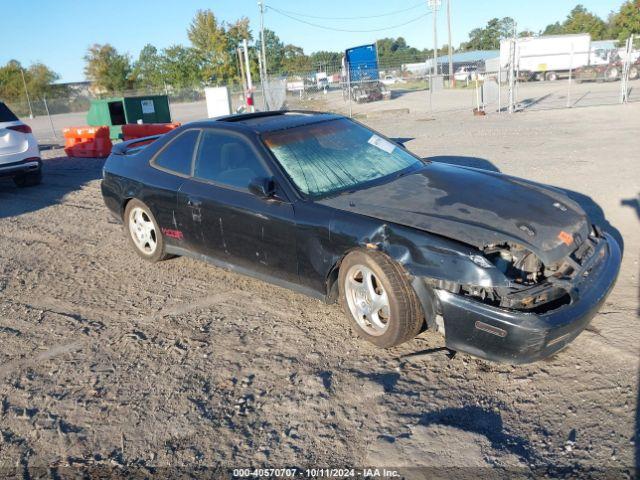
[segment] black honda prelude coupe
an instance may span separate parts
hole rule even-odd
[[[321,112],[277,111],[229,116],[187,124],[164,135],[116,144],[104,166],[102,191],[107,208],[120,220],[134,250],[152,263],[173,256],[191,256],[331,302],[340,301],[358,334],[379,347],[392,347],[412,339],[425,328],[442,333],[447,347],[490,360],[514,363],[531,362],[553,354],[575,339],[597,312],[615,282],[622,256],[617,242],[590,221],[582,208],[559,190],[499,173],[423,160],[387,137],[343,116]]]

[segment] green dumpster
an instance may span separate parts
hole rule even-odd
[[[106,125],[110,127],[110,139],[121,139],[122,125],[139,122],[146,123],[171,123],[171,118],[168,97],[164,95],[153,95],[154,96],[118,97],[92,100],[87,117],[87,121],[90,126],[97,126]]]

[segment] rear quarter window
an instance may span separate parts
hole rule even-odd
[[[192,129],[180,134],[174,138],[158,153],[153,161],[154,165],[163,169],[186,176],[190,175],[192,163],[195,147],[201,130]]]
[[[2,102],[0,102],[0,122],[11,122],[18,121],[18,119],[12,111]]]

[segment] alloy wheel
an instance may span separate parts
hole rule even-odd
[[[348,270],[344,286],[346,299],[351,313],[358,324],[368,335],[379,336],[385,333],[389,325],[390,313],[390,307],[388,295],[384,289],[381,282],[371,269],[363,265],[354,265]]]
[[[129,229],[133,242],[140,251],[146,255],[153,255],[157,247],[157,235],[154,224],[149,215],[145,210],[139,207],[134,207],[129,214]]]

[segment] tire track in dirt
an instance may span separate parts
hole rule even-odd
[[[93,308],[88,316],[76,313],[86,311],[82,306],[51,298],[45,298],[35,302],[20,304],[30,309],[40,310],[44,313],[49,312],[72,318],[83,324],[97,324],[105,325],[92,336],[82,340],[49,346],[46,351],[39,354],[34,357],[8,363],[0,367],[0,380],[4,380],[7,376],[16,371],[29,367],[34,366],[62,355],[83,349],[92,345],[115,339],[127,334],[120,330],[122,323],[128,323],[132,326],[152,326],[157,322],[168,316],[185,315],[194,310],[214,306],[228,305],[230,296],[236,299],[249,299],[249,294],[241,291],[219,293],[202,298],[181,300],[170,305],[159,312],[138,318],[133,319],[129,317],[114,316],[109,312],[97,312]],[[105,324],[105,320],[109,322]]]

